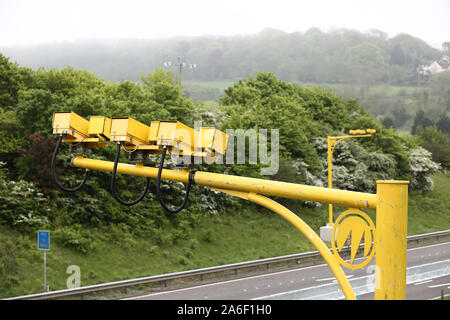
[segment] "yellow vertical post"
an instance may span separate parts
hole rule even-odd
[[[407,232],[408,192],[408,181],[377,181],[376,231],[375,241],[376,245],[376,263],[375,286],[375,300],[406,300],[406,266]]]
[[[328,182],[328,188],[332,188],[332,151],[331,147],[332,141],[332,137],[328,136]],[[329,226],[332,227],[333,225],[333,204],[330,203],[329,206]]]

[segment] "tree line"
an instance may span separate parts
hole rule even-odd
[[[197,201],[190,201],[186,211],[172,219],[166,216],[154,197],[155,185],[152,181],[149,195],[135,207],[119,206],[109,192],[110,174],[93,170],[87,183],[79,193],[67,194],[57,189],[50,179],[50,160],[56,140],[52,133],[52,114],[56,111],[72,111],[87,119],[92,115],[127,116],[148,124],[153,120],[178,120],[193,128],[194,121],[201,120],[204,126],[212,125],[222,130],[270,128],[280,129],[280,171],[273,177],[260,176],[260,164],[207,165],[202,163],[197,169],[202,170],[300,183],[326,186],[327,177],[326,154],[326,135],[342,135],[355,128],[372,128],[378,131],[372,138],[342,143],[335,151],[334,178],[336,188],[368,192],[375,192],[375,181],[381,179],[408,179],[414,189],[425,190],[432,188],[431,175],[439,170],[439,165],[431,160],[431,154],[420,146],[419,139],[398,136],[395,130],[381,125],[353,99],[346,100],[329,90],[318,87],[305,87],[279,79],[274,73],[264,72],[238,81],[226,89],[218,107],[213,109],[202,103],[195,103],[186,97],[172,72],[159,69],[141,76],[139,83],[125,80],[118,83],[106,82],[92,73],[70,67],[33,70],[19,65],[0,54],[0,223],[25,232],[41,227],[56,228],[70,228],[75,225],[103,226],[120,225],[131,232],[155,238],[159,241],[165,240],[164,225],[175,224],[175,232],[169,236],[175,241],[188,237],[193,226],[199,223],[202,215],[226,213],[229,209],[252,208],[251,204],[243,203],[224,195],[219,195],[205,188],[193,188],[191,195]],[[58,175],[64,184],[77,184],[84,171],[70,166],[71,157],[67,145],[58,158]],[[143,190],[144,178],[121,175],[117,179],[122,198],[126,200]],[[173,182],[164,185],[167,201],[177,201],[184,187]],[[114,146],[94,150],[89,156],[103,160],[113,160]],[[84,251],[83,243],[67,241],[67,245]],[[123,154],[121,161],[128,161]]]
[[[227,79],[233,80],[254,76],[260,71],[269,71],[285,81],[324,83],[357,83],[371,84],[375,83],[406,84],[417,83],[416,70],[418,66],[438,60],[443,56],[443,52],[428,45],[425,41],[407,34],[400,34],[389,39],[387,34],[379,30],[372,30],[365,32],[347,29],[340,29],[324,32],[315,27],[303,32],[288,33],[274,29],[265,29],[256,35],[184,37],[152,40],[136,39],[108,40],[88,40],[66,43],[43,44],[29,47],[11,47],[1,48],[4,53],[24,65],[36,69],[41,66],[61,68],[70,65],[78,69],[88,70],[107,80],[118,82],[124,79],[138,81],[142,73],[148,73],[171,62],[170,68],[177,69],[177,58],[186,63],[182,79],[208,81]],[[194,63],[197,68],[189,69]]]

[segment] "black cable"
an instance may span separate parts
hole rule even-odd
[[[63,137],[63,135],[60,135],[53,153],[51,161],[51,174],[53,182],[61,189],[64,191],[69,192],[73,192],[78,190],[86,183],[88,176],[89,171],[87,170],[86,169],[84,177],[81,183],[77,186],[73,188],[69,188],[62,185],[57,179],[55,170],[56,162],[56,157],[60,147]]]
[[[156,191],[158,199],[162,207],[170,214],[174,214],[180,212],[186,206],[190,191],[190,189],[192,182],[190,178],[188,185],[187,183],[186,191],[182,204],[177,208],[176,209],[172,209],[168,208],[163,199],[162,199],[160,187],[162,170],[167,150],[167,149],[166,145],[165,147],[164,145],[159,166],[156,184]]]
[[[144,198],[148,191],[150,184],[150,178],[146,178],[146,184],[144,190],[140,196],[138,198],[131,202],[126,202],[121,199],[118,194],[116,190],[115,181],[117,169],[121,148],[120,142],[119,144],[118,142],[114,165],[112,173],[111,182],[111,191],[113,196],[117,201],[123,205],[130,206],[134,205],[141,201]]]

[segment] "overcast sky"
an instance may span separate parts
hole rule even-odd
[[[325,31],[335,28],[348,28],[363,31],[374,28],[386,32],[391,37],[401,33],[407,33],[424,40],[434,47],[441,48],[442,42],[450,41],[450,0],[307,0],[271,0],[166,0],[162,1],[140,0],[0,0],[0,46],[59,41],[70,41],[89,38],[164,38],[174,36],[227,35],[255,34],[265,28],[276,28],[287,32],[304,31],[312,27],[318,27]]]

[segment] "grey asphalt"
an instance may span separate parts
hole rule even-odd
[[[326,263],[314,266],[294,269],[238,279],[149,294],[127,299],[134,300],[223,300],[276,299],[288,300],[295,299],[344,299],[343,295],[334,276]],[[444,294],[450,294],[450,242],[421,247],[407,250],[407,300],[423,300],[441,297],[441,291],[444,290]],[[343,269],[349,280],[356,295],[362,300],[374,300],[374,293],[369,291],[374,288],[374,258],[371,263],[364,268],[356,270]]]

